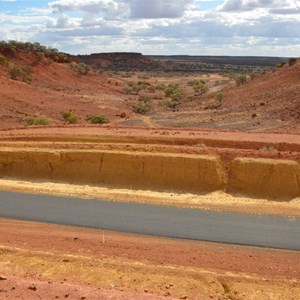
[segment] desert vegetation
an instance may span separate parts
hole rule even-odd
[[[0,54],[0,65],[4,66],[8,66],[9,62],[9,61],[5,56]]]
[[[86,121],[90,122],[92,124],[105,124],[109,123],[109,120],[106,116],[102,115],[95,115],[91,114],[86,116]]]
[[[126,94],[133,94],[137,95],[141,92],[139,91],[146,90],[150,87],[150,83],[149,83],[145,81],[137,81],[139,82],[129,81],[126,86],[124,88],[124,92],[125,90]]]
[[[152,104],[152,98],[149,96],[145,95],[138,97],[138,102],[133,105],[133,108],[134,112],[141,114],[145,114],[149,112],[150,112]]]
[[[75,124],[77,121],[77,117],[70,111],[65,111],[61,112],[61,114],[66,124]]]
[[[55,48],[51,47],[47,47],[37,42],[33,43],[29,42],[23,42],[12,40],[8,41],[0,41],[0,50],[9,50],[10,54],[15,55],[16,55],[18,50],[24,51],[31,52],[35,53],[40,56],[43,55],[48,58],[53,59],[53,60],[61,63],[66,62],[66,63],[71,62],[70,56],[65,53],[61,52],[60,52]]]
[[[70,64],[70,68],[75,71],[78,75],[87,75],[92,69],[92,67],[87,65],[83,63],[76,63],[74,62]]]
[[[11,79],[16,80],[17,80],[29,83],[32,81],[32,73],[33,71],[31,67],[29,66],[18,67],[16,66],[11,66],[9,71],[10,77]]]
[[[183,89],[178,85],[180,84],[169,84],[166,89],[164,89],[165,96],[169,98],[166,102],[167,107],[170,108],[175,108],[179,103],[184,93]]]
[[[33,126],[31,125],[42,126],[49,125],[50,123],[49,119],[44,117],[38,117],[32,116],[27,118],[26,119],[26,125]]]

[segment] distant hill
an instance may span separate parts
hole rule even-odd
[[[169,62],[170,67],[173,71],[184,72],[192,72],[215,73],[243,73],[262,72],[273,68],[277,65],[288,60],[287,58],[277,57],[265,57],[243,56],[198,56],[178,55],[173,56],[146,56],[158,62],[163,63]]]
[[[158,56],[152,55],[154,56],[146,56],[157,61],[171,61],[179,63],[180,62],[192,62],[196,63],[196,62],[209,64],[226,65],[226,64],[231,65],[243,65],[267,67],[274,67],[278,64],[289,59],[281,57],[269,57],[247,56],[192,56],[186,55],[164,56]]]
[[[145,56],[140,53],[112,52],[114,53],[96,53],[88,55],[82,55],[74,56],[74,58],[81,62],[92,66],[97,69],[111,70],[118,71],[149,71],[163,69],[163,64],[150,58]]]
[[[190,56],[186,55],[170,56],[146,56],[140,53],[122,52],[115,52],[111,53],[96,53],[89,55],[82,55],[74,56],[73,58],[81,62],[92,66],[97,69],[117,71],[151,71],[155,72],[159,71],[170,72],[180,72],[197,73],[201,72],[206,73],[243,73],[262,72],[270,69],[287,60],[287,58],[277,57],[259,57],[221,56]]]

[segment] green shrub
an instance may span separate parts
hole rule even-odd
[[[148,103],[146,102],[151,102],[152,100],[152,98],[150,96],[146,95],[141,95],[140,97],[139,95],[138,101],[141,102]]]
[[[177,95],[177,97],[181,98],[183,95],[183,89],[177,84],[169,84],[167,88],[164,91],[166,96],[168,97],[172,97],[173,95]]]
[[[203,85],[207,83],[207,80],[203,79],[198,79],[200,80],[195,79],[193,80],[188,81],[188,83],[186,83],[190,86],[201,85]]]
[[[0,54],[0,65],[7,66],[9,63],[8,59],[4,56]]]
[[[50,122],[47,118],[41,117],[29,117],[25,119],[26,123],[26,124],[30,126],[35,125],[43,126],[51,124],[50,123]]]
[[[133,94],[138,95],[141,90],[146,90],[151,85],[148,83],[143,81],[135,82],[132,81],[127,83],[127,86],[124,87],[124,92],[125,90],[126,94]]]
[[[151,110],[152,104],[152,98],[150,96],[146,95],[141,95],[143,96],[139,96],[138,101],[140,102],[135,103],[133,106],[133,108],[134,112],[142,114],[146,114],[147,113]]]
[[[31,73],[32,75],[32,68],[29,66],[17,67],[13,66],[12,68],[11,66],[9,73],[10,71],[10,78],[14,80],[19,80],[25,82],[31,82],[32,78]]]
[[[86,121],[87,121],[93,124],[105,124],[109,123],[109,119],[106,117],[102,115],[87,115],[86,117]]]
[[[224,93],[221,91],[217,92],[215,95],[215,99],[219,101],[220,103],[222,101],[224,97]]]
[[[71,63],[70,66],[70,68],[76,72],[77,74],[82,75],[87,75],[92,69],[93,68],[83,63],[78,63],[80,64],[75,63]]]
[[[156,87],[156,89],[161,90],[165,90],[167,87],[168,86],[162,83],[160,85],[159,83]]]
[[[67,124],[75,124],[77,122],[77,118],[72,112],[68,111],[66,112],[61,112],[61,114],[64,120]]]
[[[236,75],[234,79],[235,79],[236,84],[239,86],[245,84],[247,81],[247,75],[245,74],[240,74]]]
[[[172,109],[176,108],[179,103],[179,101],[173,100],[167,100],[165,103],[167,107]]]
[[[145,114],[149,112],[151,109],[151,104],[149,103],[138,102],[133,105],[133,108],[134,112],[141,114]]]
[[[193,88],[195,92],[201,95],[207,92],[209,91],[207,90],[209,90],[207,86],[200,83],[201,84],[194,85]]]

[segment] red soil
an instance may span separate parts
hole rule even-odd
[[[91,71],[87,76],[80,76],[66,63],[58,63],[46,58],[41,58],[36,54],[23,51],[18,51],[16,56],[9,55],[10,62],[18,66],[31,66],[33,70],[33,81],[29,84],[9,79],[9,72],[8,67],[0,66],[0,128],[17,127],[24,125],[26,117],[33,116],[43,116],[50,119],[53,126],[64,124],[60,112],[71,110],[78,118],[78,124],[87,125],[85,119],[87,114],[104,114],[110,119],[112,123],[131,126],[136,125],[142,125],[148,127],[195,127],[249,131],[299,132],[300,128],[300,64],[285,66],[258,76],[244,85],[237,87],[227,83],[216,86],[218,80],[211,75],[210,79],[210,92],[204,96],[195,96],[191,88],[187,86],[188,78],[151,78],[147,81],[154,86],[161,82],[167,83],[178,82],[185,88],[185,96],[181,101],[178,110],[173,111],[163,107],[158,93],[150,95],[154,97],[153,109],[148,118],[132,112],[132,105],[137,101],[138,95],[127,95],[122,89],[128,81],[142,80],[137,78],[124,78],[106,73],[101,74]],[[216,90],[224,89],[225,96],[220,107],[214,107],[215,102],[214,95]]]

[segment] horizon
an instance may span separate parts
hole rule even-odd
[[[130,52],[141,53],[147,56],[203,56],[278,57],[287,58],[300,56],[300,34],[299,29],[300,0],[163,0],[62,0],[52,1],[0,0],[0,23],[1,27],[0,40],[11,40],[36,42],[56,48],[60,51],[76,55],[86,55],[94,53]]]

